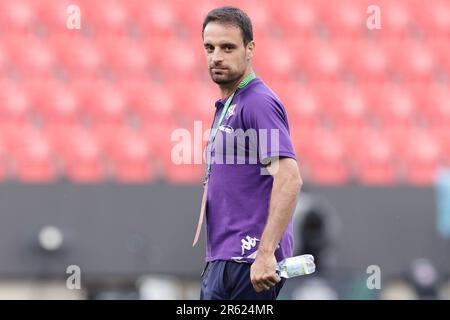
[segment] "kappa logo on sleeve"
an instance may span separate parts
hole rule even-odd
[[[255,237],[251,237],[247,235],[245,238],[241,239],[241,256],[232,257],[232,259],[238,262],[245,258],[246,259],[255,259],[258,253],[258,250],[256,250],[252,253],[246,256],[244,256],[244,252],[251,250],[256,247],[257,242],[261,241],[259,239]],[[278,243],[276,250],[280,249],[281,245],[279,244]]]
[[[231,257],[231,259],[237,262],[240,262],[244,260],[242,259],[255,259],[258,253],[258,250],[256,250],[250,254],[246,256],[244,256],[244,252],[251,250],[256,247],[257,243],[257,242],[261,241],[259,239],[255,237],[251,237],[247,235],[245,238],[241,239],[241,256],[239,256]],[[280,249],[281,245],[279,244],[278,243],[276,250]]]
[[[254,248],[255,247],[257,242],[260,241],[260,240],[255,237],[253,237],[253,238],[247,235],[246,238],[242,239],[241,240],[241,252],[242,256],[243,256],[246,250],[250,250]]]

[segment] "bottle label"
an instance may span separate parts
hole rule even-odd
[[[286,261],[286,271],[289,276],[289,277],[293,277],[303,275],[308,273],[308,271],[306,267],[307,262],[305,260],[303,256],[299,256],[295,257],[289,258]]]

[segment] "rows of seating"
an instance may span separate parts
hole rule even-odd
[[[129,183],[146,183],[163,179],[175,183],[198,183],[205,169],[203,164],[177,165],[172,158],[173,142],[171,135],[175,129],[186,128],[194,135],[195,121],[201,121],[202,131],[209,129],[219,91],[209,78],[201,38],[202,19],[209,10],[223,4],[233,4],[245,9],[253,20],[256,45],[254,64],[256,72],[278,95],[287,109],[293,142],[305,180],[319,184],[340,184],[347,183],[428,185],[434,182],[438,168],[450,164],[450,1],[438,0],[428,3],[420,0],[376,1],[381,13],[381,29],[370,30],[366,23],[373,10],[368,8],[372,1],[324,0],[238,1],[168,1],[126,0],[77,1],[81,15],[81,29],[67,29],[66,22],[72,11],[66,9],[74,2],[63,0],[0,0],[0,181],[15,180],[30,183],[43,183],[65,179],[80,183],[94,183],[113,180]]]

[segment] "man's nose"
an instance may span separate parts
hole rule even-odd
[[[215,50],[213,53],[212,60],[214,64],[217,64],[223,61],[223,56],[221,52],[219,51],[221,50]]]

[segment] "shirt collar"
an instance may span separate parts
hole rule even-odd
[[[216,108],[223,107],[225,104],[229,96],[226,97],[222,99],[220,99],[215,102],[215,106]]]
[[[225,104],[229,96],[226,97],[222,99],[220,99],[215,102],[215,106],[216,108],[223,107]],[[252,81],[248,83],[248,85],[241,89],[236,92],[235,97],[239,95],[239,94],[247,89],[258,77],[257,77],[252,80]]]

